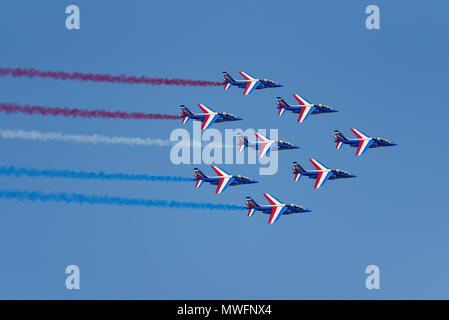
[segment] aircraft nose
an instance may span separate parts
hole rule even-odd
[[[250,182],[253,183],[258,183],[260,182],[254,179]]]
[[[355,178],[357,176],[353,174],[350,174],[349,177],[351,178]]]
[[[243,120],[243,118],[239,117],[234,117],[236,118],[234,119],[238,121],[239,120]]]
[[[277,86],[280,87],[284,87],[282,84],[278,83]]]

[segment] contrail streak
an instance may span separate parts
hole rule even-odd
[[[79,143],[94,144],[117,145],[140,146],[156,146],[161,147],[170,145],[170,141],[166,140],[148,138],[128,137],[111,137],[99,135],[85,135],[65,134],[58,132],[42,132],[34,130],[30,131],[4,129],[0,129],[0,137],[4,139],[40,140],[45,142],[52,141],[68,142]]]
[[[181,117],[177,115],[161,114],[146,113],[134,112],[130,113],[121,111],[93,110],[80,109],[74,108],[46,107],[35,105],[32,106],[28,105],[21,105],[14,103],[0,103],[0,112],[4,112],[8,114],[20,113],[29,115],[56,116],[72,117],[97,118],[120,119],[156,119],[161,120],[176,119],[180,119]]]
[[[46,193],[39,191],[33,191],[33,192],[17,190],[0,190],[0,198],[7,199],[28,200],[33,201],[50,202],[48,201],[57,202],[86,204],[103,204],[129,206],[157,207],[170,208],[185,208],[211,210],[241,210],[246,209],[246,207],[233,205],[219,204],[174,201],[168,200],[144,199],[101,196],[77,194],[77,193],[70,194],[66,193]]]
[[[183,86],[223,86],[222,82],[198,80],[193,80],[176,78],[172,79],[166,78],[151,78],[143,76],[139,77],[132,76],[128,76],[124,74],[120,75],[98,74],[74,72],[73,73],[60,71],[43,71],[30,68],[0,68],[0,76],[24,77],[31,78],[48,78],[60,80],[73,80],[97,82],[119,83],[134,84],[160,85]]]
[[[0,176],[14,176],[18,177],[22,176],[35,177],[60,178],[90,179],[109,180],[136,181],[153,182],[190,182],[195,181],[195,179],[182,177],[170,176],[160,176],[140,174],[111,173],[113,174],[101,172],[89,172],[65,170],[58,170],[46,169],[42,170],[30,168],[18,168],[11,166],[8,167],[4,166],[0,166]]]

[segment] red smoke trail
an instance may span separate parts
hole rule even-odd
[[[222,82],[183,79],[153,78],[148,78],[144,76],[139,77],[123,75],[112,75],[102,74],[82,73],[76,72],[72,73],[59,71],[42,71],[31,68],[0,68],[0,76],[24,77],[33,78],[37,77],[42,78],[49,78],[61,80],[75,80],[99,82],[119,83],[136,84],[161,85],[184,86],[223,86]]]
[[[96,118],[106,118],[129,119],[157,119],[161,120],[170,119],[180,119],[181,117],[176,115],[160,114],[133,112],[131,113],[119,111],[93,110],[79,109],[61,108],[57,107],[55,108],[38,106],[20,105],[13,103],[0,103],[0,112],[4,112],[8,114],[19,113],[30,115],[37,114],[45,116],[58,116],[73,117]]]

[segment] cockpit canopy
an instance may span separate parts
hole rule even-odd
[[[347,171],[342,170],[338,169],[334,170],[336,173],[345,174],[345,175],[349,175],[351,174]]]
[[[386,139],[384,139],[377,137],[375,140],[379,142],[387,143],[391,143],[392,142]]]
[[[272,84],[276,84],[277,83],[273,81],[268,79],[264,79],[261,81]]]
[[[253,181],[252,180],[251,178],[245,176],[237,175],[236,177],[241,180],[249,181]]]
[[[280,140],[279,139],[279,143],[282,144],[290,146],[292,146],[292,144],[291,143]]]
[[[234,117],[235,119],[236,116],[230,113],[222,112],[221,114],[224,116],[230,117]]]

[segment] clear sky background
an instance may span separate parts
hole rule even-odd
[[[196,191],[192,183],[157,183],[0,177],[1,189],[35,190],[244,205],[245,195],[265,204],[262,192],[270,192],[283,201],[301,204],[313,210],[310,214],[285,216],[272,226],[267,224],[268,216],[259,214],[249,220],[245,211],[218,211],[28,202],[0,199],[0,298],[241,299],[314,299],[449,298],[449,242],[447,122],[448,108],[449,2],[445,1],[77,1],[9,1],[0,3],[1,67],[33,67],[37,69],[169,77],[219,81],[224,70],[237,77],[239,71],[281,82],[286,87],[257,91],[245,97],[239,89],[155,86],[97,83],[0,77],[0,102],[178,114],[182,103],[197,111],[197,103],[241,116],[245,120],[230,124],[215,124],[214,128],[279,128],[280,138],[299,145],[302,149],[279,152],[279,172],[273,176],[258,176],[258,165],[224,165],[223,169],[258,179],[260,184],[228,188],[222,195],[214,195],[214,188],[206,184]],[[111,146],[1,140],[0,145],[0,165],[26,166],[41,169],[62,169],[167,175],[192,177],[194,165],[172,165],[168,148]],[[173,129],[180,127],[180,121],[80,119],[0,114],[0,128],[167,139]],[[313,181],[304,178],[298,183],[292,182],[291,161],[296,161],[311,169],[308,158],[316,158],[330,167],[348,170],[357,175],[355,179],[329,181],[323,189],[313,190]],[[280,96],[293,103],[292,93],[302,94],[313,102],[334,106],[340,113],[312,116],[303,124],[296,124],[296,116],[286,112],[282,118],[276,116],[275,97]],[[335,128],[352,137],[351,126],[398,143],[397,147],[369,150],[361,157],[355,157],[355,149],[344,146],[337,152],[332,137]],[[81,30],[68,32],[65,27],[65,7],[76,3],[81,9]],[[81,290],[66,290],[64,268],[73,263],[81,268]],[[381,7],[381,30],[365,29],[365,7],[371,3]],[[365,289],[365,267],[371,264],[380,266],[380,291]],[[201,167],[207,173],[213,172],[206,164]]]

